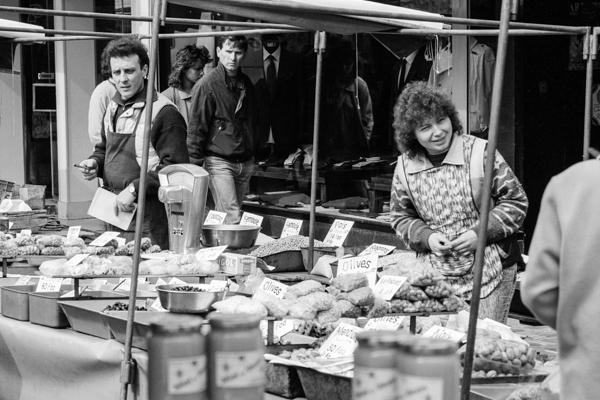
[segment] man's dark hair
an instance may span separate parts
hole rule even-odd
[[[208,50],[205,46],[198,47],[194,45],[188,45],[177,51],[171,74],[169,76],[169,80],[168,82],[169,86],[176,88],[181,88],[183,85],[183,77],[188,69],[192,67],[197,61],[201,61],[202,67],[209,63],[212,59]]]
[[[107,44],[102,53],[101,57],[102,63],[105,59],[108,64],[109,72],[110,70],[110,59],[114,57],[125,57],[133,55],[138,55],[141,69],[146,65],[149,65],[149,57],[145,47],[136,35],[129,35],[112,40]]]
[[[246,52],[248,47],[248,43],[246,38],[245,36],[237,35],[230,35],[226,36],[219,36],[217,39],[217,47],[221,48],[222,49],[224,43],[228,40],[231,42],[233,42],[233,46],[238,48]]]

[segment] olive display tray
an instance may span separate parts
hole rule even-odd
[[[352,398],[352,378],[323,373],[309,368],[296,367],[297,372],[301,382],[305,397],[310,400],[346,400]]]
[[[140,349],[147,350],[147,336],[150,330],[150,323],[158,317],[165,314],[164,312],[154,311],[140,311],[136,310],[134,317],[132,341],[132,346]],[[102,312],[104,320],[108,326],[110,332],[114,339],[121,343],[125,343],[126,330],[128,314],[128,311],[108,311],[106,312]]]

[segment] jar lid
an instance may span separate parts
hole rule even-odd
[[[195,331],[199,331],[201,327],[205,322],[205,320],[199,316],[183,315],[178,315],[167,313],[151,321],[150,326],[152,333],[182,333]]]
[[[356,338],[360,347],[383,347],[392,348],[397,347],[399,343],[410,340],[411,336],[397,331],[390,331],[383,330],[381,331],[366,331],[357,333]]]
[[[222,313],[216,312],[209,315],[208,317],[211,328],[222,329],[254,328],[258,327],[262,316],[255,314],[231,313]]]
[[[403,349],[409,353],[419,355],[437,355],[452,354],[456,352],[458,347],[456,343],[452,341],[444,339],[431,338],[415,337],[409,345]]]

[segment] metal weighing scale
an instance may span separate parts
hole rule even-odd
[[[169,249],[177,253],[188,253],[201,248],[202,228],[208,190],[209,174],[205,169],[194,164],[174,164],[162,168],[158,173],[160,185],[158,193],[159,200],[165,204],[168,219],[169,235]]]

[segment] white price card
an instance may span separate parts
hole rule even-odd
[[[113,239],[117,237],[117,236],[121,233],[112,231],[108,231],[103,233],[89,244],[91,246],[100,246],[98,247],[104,246]]]
[[[32,232],[31,229],[22,229],[19,234],[20,237],[27,236],[31,236]]]
[[[151,304],[150,306],[151,310],[156,311],[164,312],[167,311],[167,310],[163,308],[159,298],[157,297]]]
[[[35,292],[59,292],[62,284],[63,280],[62,278],[53,278],[42,276],[39,280]]]
[[[81,228],[81,226],[70,226],[67,233],[67,240],[70,241],[76,240],[79,236]]]
[[[198,250],[195,254],[195,258],[199,261],[210,261],[218,259],[219,257],[228,246],[224,244],[224,246],[209,247]]]
[[[182,285],[186,284],[186,282],[178,278],[174,277],[173,277],[169,280],[168,284],[171,285]]]
[[[264,278],[257,290],[254,296],[255,297],[262,295],[269,295],[274,296],[280,299],[283,299],[288,288],[288,286],[284,284],[269,278]]]
[[[75,292],[76,291],[72,290],[61,295],[60,298],[64,298],[75,297]],[[80,287],[78,291],[79,291],[79,295],[81,296],[84,290],[86,290],[85,286],[84,288],[82,288]]]
[[[210,210],[207,215],[204,222],[204,225],[218,225],[223,224],[227,214],[224,212],[222,212],[214,210]]]
[[[375,295],[387,301],[391,300],[396,293],[400,288],[407,280],[407,277],[399,276],[382,276],[377,282],[373,290]]]
[[[279,238],[283,238],[291,236],[299,235],[302,226],[303,220],[299,219],[296,219],[286,218],[282,232]]]
[[[114,239],[116,240],[118,247],[122,247],[126,245],[126,239],[122,237],[115,237]]]
[[[404,316],[383,316],[385,317],[372,318],[368,320],[364,327],[365,330],[396,330],[400,328],[406,317]]]
[[[20,286],[21,285],[28,285],[30,282],[32,278],[32,276],[26,275],[21,275],[17,280],[14,285]]]
[[[422,337],[433,338],[444,339],[456,342],[460,342],[465,336],[465,333],[437,325],[434,325],[425,332],[423,333]]]
[[[377,265],[378,255],[374,253],[363,256],[351,257],[338,259],[338,263],[337,276],[355,273],[363,273],[367,276],[370,288],[374,289],[377,277]]]
[[[9,221],[9,230],[13,228],[11,227],[15,224],[14,223]]]
[[[259,227],[262,225],[263,217],[263,216],[258,215],[247,212],[243,212],[239,225],[247,225]]]
[[[342,246],[344,242],[354,223],[353,221],[335,219],[328,232],[324,240],[324,244],[327,246],[338,247]]]
[[[69,267],[73,267],[79,264],[90,255],[88,254],[77,254],[75,255],[67,261],[65,262],[65,266]]]
[[[164,285],[168,284],[167,283],[166,281],[161,278],[158,278],[156,282],[155,281],[155,286]]]
[[[118,285],[112,290],[130,291],[131,289],[131,278],[121,278]],[[142,284],[146,282],[145,278],[138,278],[138,284]]]
[[[209,291],[214,292],[218,292],[223,291],[227,288],[228,284],[227,280],[213,279],[208,284]]]
[[[273,336],[275,341],[285,335],[293,331],[295,328],[296,323],[294,319],[285,319],[281,320],[277,320],[273,321]],[[268,320],[261,320],[259,325],[263,338],[267,338],[268,334]]]
[[[328,338],[327,338],[318,351],[321,355],[323,357],[328,359],[333,358],[351,356],[358,344],[356,337],[356,333],[361,332],[363,329],[359,327],[345,323],[340,323]]]
[[[381,244],[373,243],[364,250],[358,255],[364,255],[374,253],[378,255],[379,256],[384,256],[392,252],[396,247],[391,245],[387,245]]]

